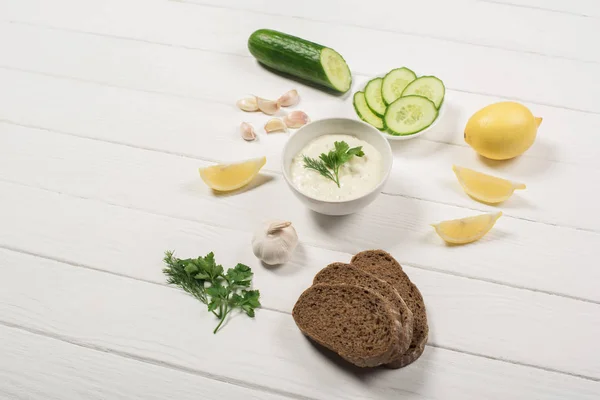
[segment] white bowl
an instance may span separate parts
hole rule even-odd
[[[443,116],[445,108],[446,99],[444,99],[438,110],[438,116],[431,125],[424,129],[416,133],[409,135],[399,136],[401,135],[393,135],[383,131],[380,132],[389,140],[401,141],[406,140],[412,139],[420,136],[430,131],[436,126]],[[376,77],[366,77],[361,80],[357,86],[358,90],[364,91],[367,83]],[[376,76],[383,77],[387,74],[384,73]],[[358,115],[355,116],[359,119]]]
[[[393,161],[392,151],[390,145],[383,134],[378,130],[370,125],[361,121],[344,118],[333,118],[315,121],[302,127],[289,138],[283,150],[282,163],[282,169],[285,180],[295,195],[309,208],[318,213],[329,215],[345,215],[355,213],[370,204],[380,193],[382,188],[389,176]],[[383,173],[382,178],[378,185],[369,192],[360,197],[345,201],[327,201],[314,198],[299,191],[292,182],[290,170],[294,157],[311,141],[320,136],[328,134],[347,134],[367,142],[380,152],[382,159],[382,164]]]

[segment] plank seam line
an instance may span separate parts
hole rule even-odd
[[[443,42],[447,42],[484,48],[501,50],[519,54],[527,54],[539,56],[547,58],[567,60],[589,64],[600,64],[600,61],[582,59],[554,54],[550,54],[542,53],[531,50],[520,50],[503,46],[488,44],[482,44],[467,42],[458,39],[454,39],[430,34],[418,34],[405,31],[374,27],[352,23],[308,18],[300,16],[282,14],[235,7],[231,7],[204,3],[198,0],[193,1],[187,0],[167,0],[172,3],[227,10],[277,17],[291,18],[310,22],[314,22],[336,26],[345,26],[387,33],[393,33],[413,37],[417,37],[436,40]]]
[[[479,2],[495,4],[512,7],[522,8],[526,9],[543,11],[553,13],[563,14],[580,17],[589,18],[597,18],[591,15],[568,11],[564,10],[560,10],[535,6],[519,4],[492,0],[478,0]]]
[[[54,30],[93,36],[109,38],[162,46],[177,48],[235,57],[253,59],[251,55],[228,52],[211,49],[189,46],[172,44],[164,42],[159,42],[142,39],[126,37],[117,35],[105,34],[51,26],[18,21],[8,21],[8,23],[19,25],[23,25],[50,30]],[[542,106],[594,115],[600,114],[600,111],[588,110],[537,101],[485,92],[478,92],[450,87],[446,87],[447,91],[452,92],[452,91],[474,95],[478,95],[523,102]],[[0,68],[32,73],[49,76],[57,78],[69,79],[106,86],[132,90],[146,91],[146,90],[114,85],[103,82],[41,72],[33,70],[15,68],[8,66],[0,66]],[[183,95],[173,94],[169,92],[151,91],[147,90],[150,93],[174,96],[209,102],[217,102],[221,104],[230,104],[221,101],[198,97],[187,97]],[[353,75],[365,77],[373,77],[375,75],[358,71],[352,71]]]
[[[0,123],[8,124],[33,129],[42,130],[56,134],[74,137],[81,139],[101,142],[141,150],[148,151],[160,154],[164,154],[206,162],[217,163],[222,161],[206,157],[201,157],[189,154],[164,150],[159,150],[154,148],[130,144],[113,140],[96,138],[69,132],[52,129],[29,124],[24,124],[0,118]],[[507,218],[524,221],[531,223],[584,232],[600,235],[600,230],[596,230],[569,225],[563,225],[556,223],[542,220],[538,220],[512,215],[505,212],[504,215]],[[490,212],[485,209],[458,205],[454,203],[449,203],[436,200],[421,198],[404,194],[381,191],[382,195],[393,197],[398,197],[432,203],[462,209],[481,212]],[[282,172],[266,167],[263,169],[273,175],[282,176]],[[16,184],[20,184],[19,182],[4,179],[0,178],[0,181]],[[20,185],[35,188],[39,187],[20,183],[22,184]],[[63,193],[58,191],[44,188],[46,190],[58,193]],[[92,199],[90,198],[81,197],[87,199]]]
[[[453,271],[447,271],[437,268],[416,263],[402,262],[404,266],[427,271],[456,277],[469,280],[480,281],[495,285],[509,287],[517,290],[521,290],[553,296],[555,296],[581,302],[600,305],[600,301],[578,297],[572,295],[507,283],[490,278],[486,278],[463,274]],[[63,193],[52,190],[19,183],[11,182],[0,179],[0,181],[19,186],[61,195],[85,201],[90,201],[136,212],[185,222],[229,231],[251,233],[251,232],[240,229],[236,229],[208,222],[180,217],[126,206],[101,200]],[[30,251],[0,243],[0,248],[33,256],[47,259],[100,272],[108,273],[117,276],[162,286],[171,287],[154,281],[138,278],[130,275],[117,273],[56,257]],[[325,246],[306,240],[303,244],[317,249],[337,252],[352,256],[352,254],[338,249],[333,246]],[[281,310],[274,309],[276,312]]]
[[[545,367],[533,364],[526,363],[522,362],[516,362],[511,360],[485,355],[480,353],[465,351],[460,350],[455,348],[433,344],[428,344],[429,346],[453,352],[475,356],[479,356],[488,359],[498,361],[505,362],[509,364],[533,368],[553,373],[557,373],[566,375],[595,382],[600,382],[600,378],[574,373],[559,370],[552,368]]]
[[[504,211],[504,215],[510,218],[527,222],[534,223],[560,228],[571,229],[577,231],[596,234],[600,234],[600,230],[595,230],[587,228],[583,228],[572,225],[559,225],[561,224],[546,221],[530,219],[530,218],[523,217],[511,215],[505,212]],[[436,204],[441,204],[447,206],[451,206],[459,208],[464,209],[481,212],[491,212],[487,210],[474,207],[466,206],[462,206],[455,203],[441,202],[398,193],[390,193],[382,191],[381,194],[394,197],[400,197],[422,201],[431,203]]]
[[[226,107],[235,109],[234,105],[228,102],[221,100],[214,100],[204,97],[184,95],[171,92],[165,92],[139,88],[117,85],[104,82],[73,77],[8,66],[4,65],[0,65],[0,69],[53,78],[53,79],[73,81],[102,87],[113,88],[133,92],[145,93],[155,95],[162,97],[170,97],[221,105]],[[525,153],[519,157],[522,157],[568,165],[581,166],[590,169],[599,169],[595,166],[589,166],[585,164],[542,157]],[[419,137],[415,140],[435,143],[439,143],[462,148],[470,148],[466,144],[436,140],[425,137]],[[586,114],[600,115],[600,112],[591,112],[539,103],[530,102],[534,104]],[[4,122],[29,127],[34,127],[40,129],[50,129],[32,125],[27,125],[4,119],[0,119],[0,122]],[[502,98],[502,99],[528,102],[527,100],[523,100],[495,95],[485,94],[481,94],[485,96]],[[479,93],[464,91],[453,89],[448,90],[471,94],[480,95]],[[118,144],[124,144],[121,142],[112,142],[107,139],[101,139],[95,138],[95,140],[108,142]],[[369,77],[369,75],[359,74],[355,75]],[[62,131],[55,131],[62,133],[76,135]],[[152,149],[157,152],[163,152],[163,150]],[[149,149],[149,148],[140,146],[140,148]],[[134,145],[128,145],[131,147],[137,147]],[[86,136],[77,135],[81,138]]]
[[[83,347],[111,354],[116,354],[121,356],[139,361],[197,374],[211,379],[220,380],[212,377],[210,373],[206,375],[202,372],[155,359],[138,356],[132,354],[95,345],[77,342],[70,339],[67,336],[55,334],[46,331],[28,327],[1,320],[0,325],[3,325],[27,331],[36,334],[49,337]],[[570,372],[528,363],[487,355],[482,353],[472,352],[448,346],[439,345],[434,343],[429,342],[425,345],[431,347],[466,355],[483,358],[491,360],[545,371],[560,374],[571,376],[582,379],[598,382],[600,378]],[[43,256],[17,250],[7,249],[6,250],[18,253],[23,253],[31,256],[54,261],[71,266],[76,264],[71,263],[67,263]],[[283,314],[291,316],[290,312],[274,309],[267,307],[261,306],[261,310]],[[139,280],[140,282],[149,283],[168,288],[168,286],[143,280]],[[106,272],[94,268],[88,268],[99,273]],[[309,398],[297,397],[293,398],[313,400]],[[224,380],[223,382],[234,384],[235,383]],[[290,396],[287,392],[283,392],[286,396]],[[117,275],[126,279],[129,277]],[[0,248],[4,248],[1,244]],[[237,386],[245,386],[241,384]]]
[[[102,346],[92,344],[62,335],[42,330],[36,328],[28,327],[2,320],[0,320],[0,325],[13,329],[27,332],[31,334],[43,337],[72,345],[89,350],[111,355],[168,369],[193,375],[231,385],[264,393],[279,395],[298,400],[317,400],[317,399],[270,387],[256,384],[238,379],[199,370],[165,361],[160,360],[148,357],[140,356],[124,351],[112,349]]]

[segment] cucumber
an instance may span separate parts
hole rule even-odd
[[[383,100],[381,91],[383,79],[381,78],[375,78],[368,82],[365,88],[365,97],[368,107],[377,115],[381,117],[385,114],[386,106]]]
[[[388,106],[384,118],[384,123],[389,133],[393,135],[403,136],[417,133],[428,127],[434,122],[438,115],[438,111],[433,102],[425,97],[414,95],[408,95],[398,99]]]
[[[398,68],[391,71],[383,77],[382,90],[382,95],[384,102],[388,105],[397,99],[400,98],[406,86],[417,78],[415,73],[411,70],[405,67]]]
[[[353,100],[353,104],[356,112],[360,119],[369,124],[380,130],[384,129],[384,124],[382,119],[371,111],[366,102],[364,92],[360,91],[354,94]]]
[[[445,86],[441,80],[434,76],[422,76],[411,82],[403,91],[402,96],[416,95],[426,97],[434,103],[436,108],[439,108],[443,101],[445,94]]]
[[[341,55],[334,50],[312,42],[274,30],[260,29],[251,34],[248,40],[248,47],[251,54],[261,63],[275,70],[300,78],[316,85],[326,87],[342,93],[346,92],[350,89],[352,81],[350,69]]]

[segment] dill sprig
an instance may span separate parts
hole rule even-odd
[[[362,150],[362,146],[351,148],[349,146],[345,141],[337,142],[334,143],[334,150],[321,154],[318,159],[303,156],[304,168],[315,170],[317,172],[321,175],[333,181],[340,188],[339,174],[339,170],[342,165],[350,160],[354,156],[360,157],[364,156],[364,152]]]

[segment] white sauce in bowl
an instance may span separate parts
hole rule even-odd
[[[371,192],[381,181],[383,176],[382,165],[382,157],[378,150],[368,143],[353,136],[341,134],[330,134],[321,136],[311,141],[294,157],[290,170],[291,179],[295,187],[304,194],[316,199],[326,201],[345,201],[355,199]],[[334,150],[335,141],[345,141],[352,148],[361,146],[365,156],[359,157],[355,156],[341,166],[339,170],[340,187],[333,181],[323,176],[317,171],[305,168],[303,156],[318,159],[321,154]]]

